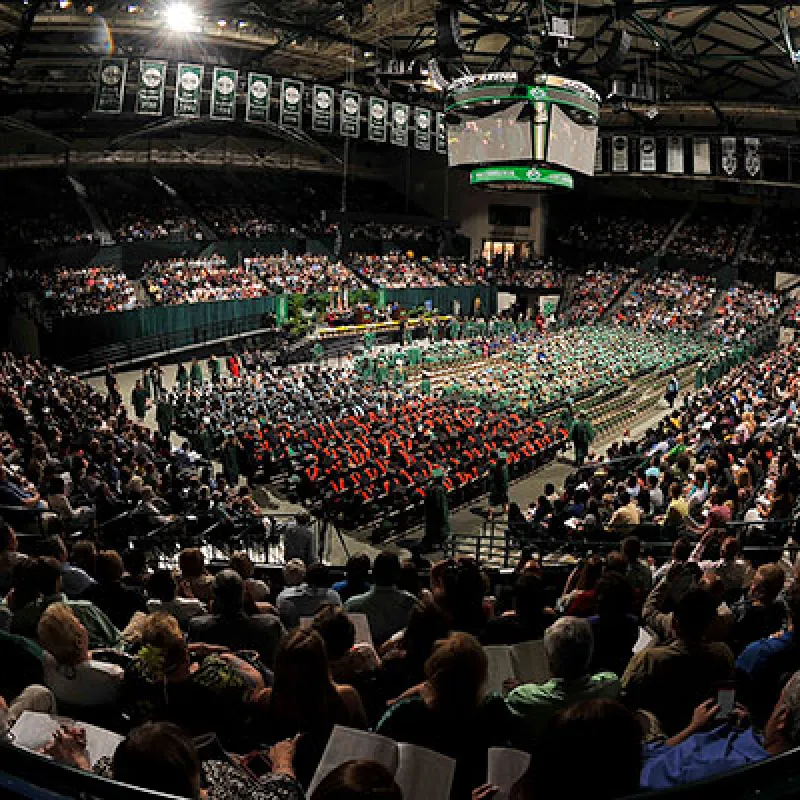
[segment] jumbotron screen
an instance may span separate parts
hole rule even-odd
[[[594,126],[584,126],[574,121],[554,103],[551,107],[551,113],[549,129],[547,159],[548,163],[559,165],[572,171],[577,172],[590,176],[594,175],[594,169],[598,128]]]
[[[528,115],[519,119],[528,103],[521,101],[496,113],[479,118],[472,118],[455,125],[448,125],[448,158],[450,167],[521,161],[530,161],[532,157],[532,146],[531,123]]]

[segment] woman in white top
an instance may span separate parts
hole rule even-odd
[[[207,613],[206,606],[198,599],[191,597],[182,597],[177,594],[177,583],[172,572],[167,569],[157,569],[148,581],[147,587],[149,598],[147,608],[149,613],[164,612],[170,614],[176,618],[182,630],[187,630],[191,618]]]
[[[44,611],[38,625],[38,640],[45,651],[44,670],[45,684],[53,693],[59,706],[80,707],[105,707],[112,708],[116,705],[124,676],[124,670],[117,665],[93,660],[89,652],[87,631],[70,608],[65,603],[54,603]]]
[[[90,507],[84,507],[74,508],[66,494],[64,480],[60,477],[53,477],[50,483],[47,500],[50,510],[57,514],[63,522],[74,522],[78,524],[89,524],[94,519],[95,513],[94,509]]]

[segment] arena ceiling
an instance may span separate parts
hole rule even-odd
[[[440,0],[186,0],[198,16],[191,32],[179,34],[167,31],[164,16],[169,0],[0,0],[0,94],[17,95],[19,109],[52,94],[83,92],[93,84],[98,57],[111,51],[134,58],[146,55],[174,60],[190,58],[245,68],[263,65],[279,75],[294,75],[373,87],[377,65],[389,58],[418,59],[422,64],[438,55],[434,14]],[[553,62],[544,52],[542,34],[554,14],[570,19],[575,37],[559,56],[559,71],[586,80],[607,93],[612,77],[657,87],[659,101],[700,101],[712,107],[721,102],[776,102],[793,105],[800,96],[800,74],[793,54],[800,56],[800,8],[786,3],[700,3],[679,0],[588,0],[575,4],[540,0],[453,0],[448,4],[458,8],[465,50],[459,63],[450,66],[456,71],[514,68],[524,72]],[[632,46],[624,61],[612,75],[598,75],[597,65],[620,27],[632,36]],[[418,89],[435,99],[430,86]]]

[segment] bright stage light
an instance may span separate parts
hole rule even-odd
[[[195,23],[195,15],[191,8],[185,3],[174,3],[167,8],[166,15],[167,23],[170,29],[180,32],[185,32],[191,30]]]

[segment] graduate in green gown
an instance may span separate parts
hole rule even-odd
[[[575,450],[576,463],[579,467],[583,465],[588,454],[590,446],[595,437],[594,430],[592,426],[583,413],[579,413],[573,424],[571,435]]]
[[[186,367],[180,362],[177,367],[176,380],[180,392],[185,392],[188,385],[189,379],[188,373]]]
[[[428,373],[423,373],[421,384],[421,390],[423,395],[428,396],[432,395],[432,389],[430,377]]]
[[[156,421],[158,426],[159,432],[164,439],[169,439],[172,427],[174,416],[174,409],[167,396],[166,392],[162,392],[157,404],[156,411]]]
[[[141,380],[137,380],[131,396],[131,400],[136,416],[140,421],[144,421],[147,412],[148,392],[145,390]]]
[[[498,508],[504,513],[508,512],[509,500],[509,482],[508,459],[507,453],[502,450],[494,454],[495,455],[490,474],[489,513],[490,519],[494,513],[494,509]]]
[[[196,358],[193,358],[191,366],[190,377],[192,385],[198,386],[202,385],[203,379],[202,369],[199,363]]]
[[[143,369],[142,374],[141,383],[147,399],[150,399],[152,395],[150,377],[147,369]]]
[[[312,356],[313,362],[317,364],[321,363],[322,359],[324,355],[324,348],[322,344],[318,340],[314,345],[312,349]]]
[[[213,384],[216,385],[220,382],[221,372],[221,365],[219,360],[212,353],[207,362],[207,367]]]
[[[439,549],[450,532],[450,517],[449,506],[445,489],[443,483],[443,470],[435,469],[432,474],[432,479],[426,491],[424,507],[425,527],[425,534],[420,546],[423,552],[429,552],[434,549]]]
[[[236,438],[233,434],[229,434],[225,439],[221,452],[220,458],[225,478],[229,486],[234,487],[238,485],[240,473],[240,462],[242,454],[242,450],[241,446]]]

